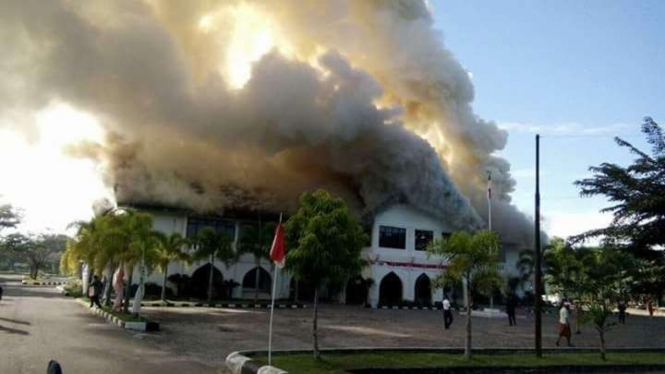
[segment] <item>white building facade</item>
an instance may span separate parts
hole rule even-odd
[[[425,250],[431,240],[451,235],[453,229],[449,225],[408,205],[400,204],[391,206],[376,214],[371,225],[371,243],[361,254],[371,264],[362,271],[361,277],[352,279],[334,295],[328,295],[339,302],[363,304],[368,303],[372,306],[393,305],[410,302],[420,305],[430,305],[442,300],[444,290],[434,287],[434,280],[445,271],[447,265],[438,258],[429,258]],[[153,215],[155,229],[167,234],[178,233],[185,237],[192,237],[200,228],[208,226],[227,233],[234,239],[233,246],[236,250],[244,226],[258,224],[255,219],[232,217],[203,218],[189,216],[185,213],[176,211],[141,209]],[[217,259],[214,265],[224,281],[233,280],[240,284],[231,291],[234,299],[251,299],[258,293],[260,299],[269,299],[272,286],[273,268],[268,260],[262,260],[258,268],[253,255],[244,254],[233,264],[227,267]],[[296,291],[301,296],[299,301],[307,301],[307,285],[295,286],[287,272],[279,272],[276,297],[280,299],[295,298]],[[207,260],[189,265],[173,262],[169,267],[169,275],[182,274],[190,277],[207,276],[210,272]],[[504,244],[505,258],[502,266],[507,275],[516,274],[517,247]],[[146,281],[161,285],[163,275],[156,269]],[[176,293],[176,287],[171,281],[166,284]],[[258,288],[255,283],[257,270],[260,274]],[[371,286],[367,287],[367,279],[372,279]],[[138,280],[138,273],[134,274],[134,280]]]

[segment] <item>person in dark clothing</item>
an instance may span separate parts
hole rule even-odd
[[[2,300],[3,293],[3,289],[1,285],[0,287],[0,300]]]
[[[97,275],[95,275],[93,279],[93,281],[89,288],[90,306],[88,307],[93,307],[93,304],[97,306],[97,307],[101,309],[102,307],[100,303],[100,296],[102,292],[102,284],[99,279]]]
[[[626,308],[627,310],[625,303],[621,302],[618,305],[618,311],[619,323],[625,325],[626,317]]]
[[[509,320],[509,325],[512,326],[516,326],[516,313],[517,301],[514,295],[509,295],[506,302],[506,312],[508,316]]]
[[[62,374],[62,369],[60,365],[57,361],[53,360],[50,360],[47,367],[47,374]]]

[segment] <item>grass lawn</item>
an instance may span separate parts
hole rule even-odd
[[[120,312],[116,312],[112,311],[112,307],[108,306],[103,306],[102,308],[104,311],[109,313],[116,317],[125,322],[145,322],[148,320],[140,316],[136,316],[130,313]],[[78,299],[85,301],[85,303],[89,303],[90,299],[87,297],[82,297]]]
[[[607,353],[607,361],[603,362],[600,358],[599,353],[558,353],[546,355],[540,359],[531,354],[518,354],[474,355],[471,360],[465,359],[462,355],[454,354],[426,352],[385,352],[349,353],[336,353],[322,354],[322,361],[317,361],[309,354],[280,355],[274,356],[272,365],[292,373],[307,373],[316,374],[323,373],[334,374],[347,373],[347,370],[366,368],[414,368],[437,367],[482,366],[526,366],[579,365],[625,365],[648,364],[665,364],[665,355],[661,353]],[[263,364],[267,364],[267,356],[258,356],[253,359]]]

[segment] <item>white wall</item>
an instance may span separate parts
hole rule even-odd
[[[363,271],[363,277],[370,277],[374,279],[374,284],[370,290],[370,303],[376,307],[379,300],[379,289],[381,280],[392,271],[402,280],[402,300],[414,301],[415,295],[415,281],[424,272],[432,281],[445,270],[438,268],[423,268],[418,266],[443,267],[441,260],[427,257],[426,251],[415,251],[415,230],[429,230],[434,232],[434,238],[440,238],[443,231],[449,233],[454,231],[446,222],[442,222],[408,205],[399,204],[388,208],[377,214],[372,225],[371,246],[363,250],[363,256],[370,261],[371,265]],[[179,232],[185,237],[187,225],[187,217],[182,214],[166,212],[152,212],[154,219],[154,228],[165,233]],[[222,272],[225,280],[232,279],[241,284],[245,275],[256,266],[253,256],[245,254],[241,256],[237,263],[227,267],[216,260],[215,266]],[[397,249],[379,247],[379,226],[392,226],[406,229],[406,249]],[[506,273],[517,274],[515,265],[519,251],[516,246],[506,246],[506,260],[504,267]],[[169,267],[169,275],[179,273],[189,275],[208,262],[202,261],[189,266],[173,262]],[[278,282],[277,298],[288,298],[289,292],[290,275],[280,271]],[[161,284],[163,275],[158,269],[149,276],[148,282]],[[254,293],[244,294],[241,286],[234,288],[234,298],[252,298]],[[441,301],[443,294],[441,289],[433,290],[432,302]],[[269,261],[261,260],[261,266],[272,275],[272,268]],[[236,235],[234,249],[240,234],[240,222],[236,222]],[[138,283],[138,269],[134,276],[134,281]],[[167,283],[170,288],[174,286]]]
[[[236,263],[228,267],[219,261],[215,261],[214,265],[222,274],[225,280],[232,279],[241,284],[232,291],[235,298],[253,298],[253,292],[247,295],[243,294],[242,284],[244,276],[257,265],[253,256],[248,254],[243,254]],[[153,217],[153,229],[167,234],[178,232],[184,237],[187,229],[187,219],[186,215],[177,213],[176,212],[149,212]],[[170,263],[168,272],[169,276],[175,274],[179,273],[191,276],[198,268],[207,264],[207,261],[200,261],[189,265],[178,262]],[[280,272],[278,276],[277,293],[277,298],[288,298],[289,294],[289,289],[290,275]],[[148,277],[145,283],[155,283],[161,286],[163,278],[163,274],[159,269],[155,269]],[[270,262],[264,259],[259,265],[271,274],[271,279],[274,279]],[[236,233],[233,246],[235,250],[240,233],[240,222],[236,220]],[[138,283],[139,279],[139,270],[135,268],[133,280],[133,283]],[[167,286],[175,291],[175,286],[167,281]]]
[[[426,251],[415,251],[415,230],[428,230],[434,232],[434,239],[441,238],[442,232],[450,233],[454,231],[450,225],[414,208],[407,205],[399,204],[388,208],[376,215],[373,223],[371,239],[371,246],[363,251],[363,255],[373,264],[363,276],[371,276],[375,282],[370,291],[370,303],[375,307],[379,301],[381,280],[390,272],[394,272],[402,281],[402,300],[415,301],[415,281],[424,272],[432,281],[439,275],[443,273],[444,269],[431,269],[418,267],[417,265],[445,265],[440,260],[433,258],[428,258]],[[380,226],[390,226],[406,229],[406,249],[401,249],[379,247],[379,240]],[[503,247],[505,254],[505,262],[500,265],[505,276],[517,276],[518,272],[515,265],[518,259],[519,245],[505,243]],[[438,289],[433,292],[432,302],[441,301],[443,294],[442,289]]]
[[[424,273],[433,281],[444,270],[418,267],[419,265],[442,266],[441,260],[433,258],[428,258],[425,251],[416,251],[415,246],[415,230],[426,230],[433,231],[434,239],[441,238],[443,232],[450,233],[453,229],[445,223],[437,220],[425,213],[406,205],[399,204],[391,207],[381,212],[375,217],[372,228],[371,246],[363,251],[364,255],[372,264],[369,272],[375,283],[370,290],[370,303],[374,306],[378,305],[381,280],[390,272],[394,272],[402,281],[402,299],[411,301],[415,300],[415,283],[417,278]],[[390,226],[406,229],[406,249],[401,249],[379,247],[379,238],[380,226]],[[443,295],[442,289],[433,290],[432,302],[440,301]]]

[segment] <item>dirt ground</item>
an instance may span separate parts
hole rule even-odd
[[[336,305],[322,305],[319,316],[320,342],[321,348],[382,347],[462,347],[464,340],[464,326],[465,316],[456,315],[451,329],[444,330],[441,311],[403,310],[376,310]],[[208,362],[222,364],[230,352],[240,350],[267,349],[269,312],[265,310],[158,308],[146,308],[145,313],[150,317],[162,322],[162,332],[145,336],[165,349]],[[518,313],[517,327],[509,327],[507,320],[473,317],[473,346],[478,347],[502,348],[507,347],[533,348],[533,318]],[[665,317],[628,316],[627,325],[615,327],[607,336],[607,347],[665,347]],[[273,345],[275,350],[290,349],[311,349],[312,309],[307,309],[293,310],[275,310],[275,316]],[[597,332],[591,327],[582,326],[582,335],[573,335],[573,344],[579,347],[598,347]],[[554,315],[545,315],[543,321],[543,347],[553,347],[556,339],[556,319]]]

